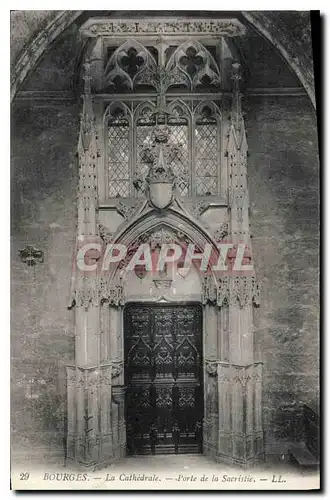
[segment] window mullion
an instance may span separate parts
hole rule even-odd
[[[195,130],[196,122],[194,113],[193,112],[191,120],[190,135],[191,156],[190,167],[190,175],[191,185],[190,192],[191,196],[195,196],[196,194],[196,164],[195,143]]]
[[[130,196],[134,196],[133,187],[133,179],[134,157],[134,123],[132,113],[130,116],[129,124],[130,128],[129,133],[129,170],[130,174],[129,183],[129,194]]]
[[[221,126],[220,119],[221,118],[217,117],[217,172],[216,170],[217,176],[216,180],[217,182],[217,189],[216,191],[218,196],[220,195],[221,183],[221,154],[222,150],[221,143]]]
[[[106,126],[104,132],[104,153],[105,151],[104,158],[104,176],[105,188],[106,198],[109,198],[109,119],[107,118],[106,122]]]

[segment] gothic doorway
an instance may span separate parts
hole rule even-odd
[[[125,347],[125,383],[126,389],[125,406],[127,430],[127,454],[161,454],[202,453],[203,386],[202,339],[202,308],[199,304],[177,305],[159,304],[155,305],[133,303],[126,306],[124,313]]]

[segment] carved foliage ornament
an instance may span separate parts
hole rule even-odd
[[[123,366],[123,361],[115,361],[110,365],[103,366],[91,370],[89,369],[68,368],[68,380],[69,386],[75,389],[80,389],[87,392],[92,393],[99,386],[111,386],[111,379],[116,377],[122,372]]]
[[[220,227],[215,231],[214,235],[214,239],[216,242],[220,242],[221,241],[226,237],[228,236],[229,232],[229,226],[228,222],[225,222],[220,225]]]
[[[205,19],[179,19],[164,19],[160,20],[154,19],[144,20],[138,19],[116,20],[92,19],[88,21],[82,26],[81,31],[87,36],[110,36],[114,34],[125,37],[129,34],[133,36],[148,34],[153,34],[157,35],[162,34],[208,35],[233,36],[237,36],[244,35],[246,31],[245,26],[236,19],[219,19],[215,20]]]
[[[167,207],[171,204],[173,198],[174,176],[172,169],[166,162],[166,158],[170,153],[172,147],[166,148],[169,134],[169,128],[165,126],[157,126],[154,131],[154,138],[155,142],[153,154],[153,164],[150,166],[146,181],[148,188],[150,202],[155,207],[159,209],[163,209]]]
[[[101,224],[99,224],[99,232],[100,236],[105,243],[107,244],[111,242],[113,238],[113,234],[109,232],[107,228]]]
[[[209,208],[210,204],[210,202],[204,199],[197,201],[196,203],[190,204],[188,208],[191,214],[197,219]]]
[[[209,303],[212,304],[217,303],[218,307],[225,307],[231,305],[236,305],[241,308],[251,304],[255,307],[260,307],[260,286],[255,277],[231,277],[227,276],[219,278],[217,285],[211,275],[204,278],[203,284],[202,303],[205,304]]]
[[[255,307],[259,307],[260,303],[260,286],[255,277],[223,277],[219,279],[217,290],[217,305],[220,307],[228,306],[230,304],[237,305],[242,308],[248,305],[252,305]]]
[[[111,370],[112,378],[116,378],[117,377],[122,373],[124,364],[123,365],[123,361],[113,361],[111,365]]]
[[[202,289],[202,304],[206,304],[209,303],[213,304],[216,302],[217,294],[215,282],[213,277],[211,276],[207,276],[203,278]]]
[[[219,377],[218,378],[219,382],[230,382],[235,384],[241,384],[244,388],[249,381],[256,383],[261,382],[262,378],[262,362],[257,362],[247,366],[231,365],[228,364],[226,365],[220,363]]]
[[[131,220],[138,212],[141,207],[142,202],[140,201],[136,201],[135,203],[131,204],[124,203],[123,201],[119,201],[117,204],[117,212],[124,217],[125,221],[131,221]]]
[[[205,367],[207,374],[213,377],[214,376],[216,376],[217,372],[217,367],[218,365],[216,361],[206,361],[205,363]]]
[[[100,277],[101,278],[84,276],[78,283],[75,289],[69,306],[67,307],[70,309],[74,306],[87,308],[90,306],[98,306],[105,302],[117,307],[123,305],[124,305],[124,290],[121,283],[117,283],[109,286],[106,278]]]

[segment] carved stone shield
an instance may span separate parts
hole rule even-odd
[[[151,203],[158,209],[163,209],[167,207],[171,204],[173,195],[173,183],[168,183],[163,182],[161,183],[149,183],[149,194]]]

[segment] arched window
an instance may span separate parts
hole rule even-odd
[[[113,103],[110,107],[107,122],[107,155],[108,177],[108,195],[110,198],[115,197],[130,197],[131,189],[131,120],[127,108],[121,103]]]
[[[168,124],[170,127],[169,145],[172,146],[171,165],[174,174],[176,178],[176,187],[178,192],[181,196],[185,196],[189,195],[190,185],[190,171],[189,173],[190,160],[189,122],[185,110],[181,105],[175,104],[171,106],[172,115],[168,119]]]
[[[132,40],[126,42],[112,53],[105,72],[107,84],[117,99],[109,107],[107,113],[107,174],[108,198],[121,197],[145,197],[145,180],[153,157],[149,149],[153,147],[153,131],[156,123],[160,123],[158,114],[160,103],[166,110],[161,119],[170,129],[168,144],[170,152],[167,158],[175,176],[177,196],[216,196],[220,193],[221,139],[221,127],[220,112],[215,102],[204,96],[203,92],[211,94],[220,83],[220,72],[213,53],[198,42],[187,41],[179,46],[166,49],[161,59],[157,56],[155,47],[144,47],[139,43]],[[162,59],[162,67],[157,66]]]
[[[218,184],[220,164],[220,135],[219,118],[216,113],[214,103],[202,103],[197,109],[195,115],[194,139],[195,147],[195,168],[196,190],[196,195],[218,195]]]
[[[147,152],[148,148],[152,147],[153,141],[153,131],[156,124],[155,116],[153,115],[155,108],[152,103],[147,103],[137,108],[135,115],[135,120],[136,156],[135,177],[140,180],[144,180],[147,175],[149,168],[151,159]],[[137,196],[143,196],[143,191],[138,183],[136,189]]]

